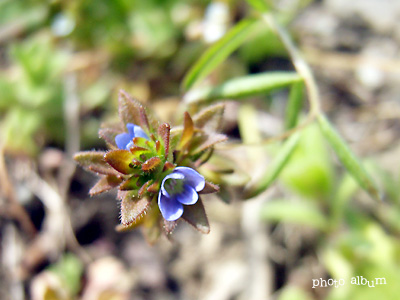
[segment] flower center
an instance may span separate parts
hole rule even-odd
[[[183,192],[183,180],[170,178],[165,181],[164,186],[165,190],[172,196],[173,195],[179,194]]]

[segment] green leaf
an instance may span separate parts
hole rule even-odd
[[[331,159],[328,150],[328,146],[316,122],[308,126],[301,131],[301,135],[299,143],[291,158],[290,162],[281,173],[280,180],[292,190],[296,193],[308,198],[318,199],[327,198],[331,198],[334,181],[334,174]]]
[[[297,224],[306,225],[319,229],[323,230],[327,227],[327,223],[326,218],[321,212],[318,208],[310,203],[302,202],[296,202],[284,200],[275,200],[267,202],[262,208],[261,211],[261,218],[267,221],[284,222]]]
[[[188,72],[183,81],[183,89],[186,90],[190,89],[196,82],[204,78],[229,56],[234,51],[248,38],[257,22],[257,19],[244,19],[237,24],[221,39],[214,44],[208,49],[206,51]]]
[[[134,173],[134,166],[131,164],[135,157],[129,150],[122,150],[118,149],[120,150],[114,150],[107,152],[104,156],[105,161],[116,170],[121,173],[126,175],[129,174]]]
[[[263,0],[246,0],[253,8],[260,12],[264,13],[269,11],[270,9],[270,5],[265,2],[267,1]]]
[[[293,84],[290,90],[289,99],[287,106],[285,120],[285,127],[286,129],[290,129],[296,126],[303,101],[303,82],[299,82]]]
[[[289,160],[297,145],[299,140],[299,134],[297,133],[291,136],[288,140],[286,140],[278,154],[274,159],[268,166],[266,171],[258,182],[251,184],[246,188],[245,193],[245,198],[250,198],[255,196],[259,194],[268,188],[278,176]]]
[[[207,87],[195,89],[188,92],[183,98],[186,103],[191,103],[204,102],[209,103],[216,99],[230,98],[235,99],[254,95],[263,94],[286,87],[303,80],[296,72],[269,72],[267,73],[261,73],[232,79],[214,87]]]
[[[83,271],[83,265],[81,261],[73,254],[65,254],[60,261],[55,264],[50,266],[49,270],[57,275],[61,280],[63,284],[68,290],[69,294],[73,296],[77,295],[81,287],[81,278]]]
[[[378,188],[359,160],[336,130],[332,126],[325,116],[321,115],[318,118],[320,127],[325,137],[332,147],[339,159],[345,167],[349,173],[353,176],[363,189],[369,193],[373,197],[378,200],[382,199],[381,198]]]
[[[314,298],[310,296],[307,292],[300,288],[293,285],[288,285],[283,288],[280,292],[278,300],[310,300],[314,299]]]

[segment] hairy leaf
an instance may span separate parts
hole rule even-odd
[[[220,103],[210,106],[209,106],[202,110],[193,117],[193,120],[195,127],[203,129],[208,129],[212,131],[219,130],[221,126],[223,114],[224,113],[225,105],[221,103]]]
[[[170,133],[170,125],[166,123],[162,124],[161,124],[158,129],[158,134],[161,138],[163,142],[165,151],[165,159],[167,159],[169,154]]]
[[[193,205],[188,205],[184,207],[184,212],[182,216],[182,218],[190,224],[195,228],[202,233],[207,234],[210,232],[210,229],[204,206],[201,199],[200,199]]]
[[[194,148],[194,150],[192,154],[195,155],[204,151],[210,148],[219,143],[223,142],[227,140],[227,136],[223,134],[209,134],[201,138],[201,142]]]
[[[92,196],[105,192],[109,190],[118,186],[122,182],[122,178],[115,176],[104,176],[90,189],[89,194]]]
[[[121,223],[126,226],[134,222],[137,222],[138,218],[140,218],[144,216],[152,201],[146,197],[141,198],[137,198],[134,192],[130,191],[119,191],[118,196],[121,201]]]
[[[154,170],[157,167],[161,164],[161,159],[158,157],[152,157],[143,163],[141,167],[143,171],[147,171],[146,172]]]
[[[220,190],[219,186],[207,181],[206,180],[204,189],[198,192],[200,194],[206,194],[215,193],[219,191]]]
[[[120,89],[119,94],[119,114],[120,120],[124,123],[125,127],[128,123],[133,123],[133,124],[141,126],[145,131],[147,129],[142,127],[146,125],[147,124],[142,124],[142,121],[140,115],[141,111],[143,111],[143,107],[140,102],[139,102],[131,97],[126,91]]]
[[[180,149],[184,148],[191,139],[193,135],[194,131],[193,121],[188,112],[185,112],[184,115],[184,120],[182,136],[181,137],[178,148]]]
[[[116,170],[121,173],[126,175],[129,174],[134,173],[134,169],[131,163],[134,158],[135,160],[135,157],[130,151],[126,150],[114,150],[107,152],[104,156],[105,161]]]
[[[172,234],[173,230],[176,228],[177,222],[178,221],[168,221],[164,219],[164,226],[163,226],[165,233],[167,236],[171,234]]]
[[[104,158],[105,152],[99,151],[86,151],[84,152],[79,152],[74,156],[74,160],[78,162],[82,167],[97,174],[108,175],[119,176],[120,174],[115,170],[106,162]]]

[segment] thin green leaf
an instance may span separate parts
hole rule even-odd
[[[279,153],[271,163],[269,164],[265,173],[258,182],[252,184],[246,189],[244,194],[245,198],[250,198],[255,196],[259,194],[268,188],[273,182],[277,178],[281,171],[289,160],[297,145],[299,140],[299,134],[297,133],[291,136],[283,145]]]
[[[301,109],[303,101],[303,82],[298,82],[293,84],[290,90],[289,99],[287,106],[285,120],[285,127],[286,129],[290,129],[296,126],[298,121],[299,113]]]
[[[204,78],[229,56],[234,51],[247,39],[254,28],[257,21],[257,19],[244,19],[237,24],[221,39],[214,44],[208,49],[206,51],[188,72],[183,81],[183,89],[186,90],[190,89],[196,82]]]
[[[329,122],[324,115],[320,115],[318,119],[321,130],[325,137],[332,147],[339,159],[345,167],[349,173],[353,176],[363,189],[368,192],[371,196],[378,200],[381,199],[378,187],[376,185],[359,160],[336,130],[332,126]]]
[[[270,10],[270,5],[265,2],[267,1],[263,0],[246,0],[253,8],[262,13],[264,13]]]
[[[261,212],[261,218],[268,221],[284,222],[297,224],[306,225],[319,229],[323,230],[327,228],[327,222],[325,217],[317,207],[309,203],[301,202],[296,202],[284,200],[277,200],[268,202],[262,207]]]
[[[266,73],[263,73],[236,78],[225,82],[224,83],[214,87],[207,87],[195,89],[188,92],[184,97],[184,101],[188,103],[205,102],[209,103],[216,99],[231,98],[235,99],[259,94],[263,94],[286,87],[295,83],[303,81],[302,79],[296,72],[270,72]]]

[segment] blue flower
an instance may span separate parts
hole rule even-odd
[[[146,139],[150,139],[140,126],[130,123],[129,122],[126,126],[128,130],[128,133],[123,133],[119,134],[115,137],[115,141],[119,149],[128,150],[132,147],[133,143],[132,139],[136,137],[141,137]]]
[[[191,168],[187,167],[176,167],[173,172],[165,177],[162,182],[158,197],[158,205],[163,216],[168,221],[174,221],[181,217],[184,209],[182,205],[193,205],[199,200],[198,192],[204,189],[205,185],[205,180],[203,176]]]

